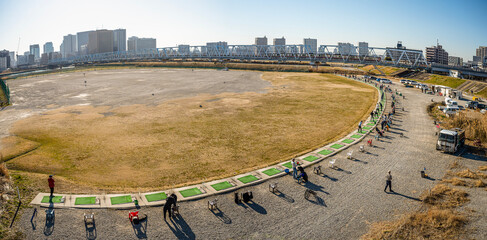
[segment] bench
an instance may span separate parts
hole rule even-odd
[[[217,209],[218,207],[217,205],[218,199],[213,199],[215,200],[209,200],[208,203],[208,208],[211,210]]]
[[[95,217],[94,213],[88,214],[84,213],[84,217],[83,215],[85,225],[94,225],[95,223]]]
[[[347,159],[353,160],[353,150],[349,152],[347,154]]]
[[[330,162],[330,168],[334,169],[336,167],[334,165],[336,161],[336,159],[331,159],[333,160],[330,160],[329,164]]]
[[[314,166],[313,172],[318,175],[322,174],[322,171],[321,166],[316,166],[315,168]]]
[[[309,197],[312,195],[316,197],[317,193],[314,191],[310,189],[306,189],[304,194],[304,198],[307,200],[309,200]]]
[[[277,183],[270,183],[269,186],[269,191],[273,193],[277,190]]]

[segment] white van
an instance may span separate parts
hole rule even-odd
[[[444,113],[448,115],[452,115],[457,113],[459,111],[459,107],[457,106],[450,105],[446,106],[443,110]]]

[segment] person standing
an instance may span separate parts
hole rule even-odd
[[[358,127],[358,132],[362,132],[362,125],[363,121],[360,121]]]
[[[391,192],[395,192],[391,189],[392,183],[392,178],[391,171],[388,171],[388,174],[386,176],[386,185],[384,189],[384,192],[386,192],[387,187],[389,187],[389,191]]]
[[[293,158],[292,161],[293,177],[295,179],[297,179],[297,164],[295,158]]]
[[[50,175],[48,179],[48,183],[50,190],[50,196],[52,199],[54,190],[55,183],[54,185],[55,180],[53,179],[53,175]]]
[[[168,212],[168,215],[170,219],[172,216],[171,211],[172,205],[176,205],[177,203],[177,196],[175,194],[171,194],[167,199],[165,205],[164,203],[163,212],[164,216],[164,220],[166,220],[166,212]]]

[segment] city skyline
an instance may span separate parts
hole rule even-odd
[[[487,8],[487,1],[470,1],[466,4],[460,1],[412,1],[405,3],[391,3],[387,1],[349,1],[339,2],[317,1],[296,2],[268,1],[261,3],[254,1],[241,2],[233,1],[146,1],[142,2],[118,1],[107,1],[101,2],[87,1],[77,5],[75,11],[70,4],[60,1],[47,1],[43,2],[29,1],[17,2],[0,0],[0,29],[7,29],[0,39],[0,48],[16,51],[20,36],[19,54],[29,50],[29,46],[35,44],[43,45],[47,42],[53,42],[55,51],[59,51],[64,36],[80,32],[99,29],[127,29],[127,38],[134,36],[145,36],[157,39],[157,47],[166,47],[184,44],[195,45],[203,45],[207,42],[227,41],[229,45],[240,44],[253,44],[255,37],[265,36],[269,39],[268,44],[272,44],[272,39],[285,36],[287,44],[302,44],[304,38],[318,39],[317,45],[335,45],[339,42],[349,42],[357,46],[359,42],[368,42],[371,47],[394,47],[399,40],[408,48],[422,50],[436,44],[436,39],[450,55],[470,60],[478,47],[487,45],[487,31],[482,31],[483,10]],[[96,3],[97,8],[91,7]]]

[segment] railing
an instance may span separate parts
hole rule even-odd
[[[2,80],[0,78],[0,85],[4,94],[6,98],[7,103],[1,103],[0,105],[9,105],[10,103],[10,93],[8,85]]]
[[[145,60],[158,59],[162,60],[181,59],[233,60],[270,60],[282,62],[291,61],[330,62],[339,62],[390,65],[406,67],[425,67],[429,66],[421,51],[402,49],[346,46],[338,45],[323,45],[313,48],[309,45],[233,45],[191,46],[187,46],[161,48],[143,49],[135,51],[113,52],[84,55],[66,58],[53,59],[49,61],[49,65],[56,65],[86,63],[107,62]]]

